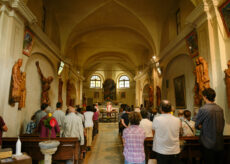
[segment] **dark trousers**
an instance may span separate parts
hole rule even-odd
[[[215,151],[210,149],[204,148],[203,148],[204,164],[224,164],[224,160],[223,162],[224,156],[224,151]]]
[[[157,153],[156,156],[157,160],[157,164],[179,164],[180,163],[179,159],[179,155],[178,154],[172,155],[165,155]]]

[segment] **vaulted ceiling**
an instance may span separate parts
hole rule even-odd
[[[60,0],[49,0],[47,2],[54,12],[59,25],[61,44],[61,50],[64,57],[70,60],[75,68],[81,71],[86,77],[88,72],[93,72],[90,70],[120,70],[127,71],[134,75],[138,68],[147,63],[153,55],[159,53],[162,27],[171,7],[180,0],[70,0],[66,1]]]

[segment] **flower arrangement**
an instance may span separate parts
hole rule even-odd
[[[55,128],[56,122],[56,121],[54,117],[52,117],[52,113],[48,113],[48,117],[44,120],[44,126],[49,129],[49,140],[50,138],[51,134],[51,130],[54,126]]]

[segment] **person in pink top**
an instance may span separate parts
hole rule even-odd
[[[130,126],[124,129],[123,133],[123,137],[124,151],[123,153],[125,158],[125,164],[145,164],[145,156],[144,147],[145,133],[143,129],[139,127],[139,125],[141,118],[140,113],[136,112],[131,112],[129,115]]]
[[[93,136],[95,136],[98,132],[98,130],[99,126],[98,128],[99,118],[99,110],[98,112],[96,108],[93,108],[94,115],[93,116],[94,127],[93,128]]]

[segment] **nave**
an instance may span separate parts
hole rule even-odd
[[[118,124],[116,123],[100,123],[99,126],[99,132],[95,139],[94,139],[91,151],[87,152],[86,156],[83,162],[80,163],[85,164],[120,164],[124,163],[124,158],[123,153],[122,155],[123,149],[121,139],[119,135],[118,134]]]

